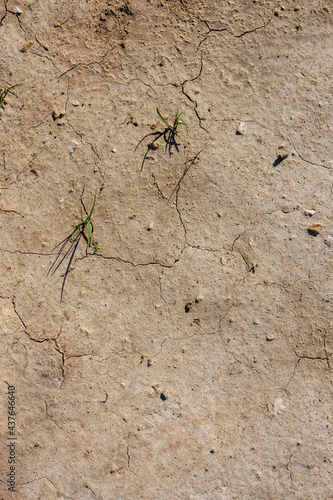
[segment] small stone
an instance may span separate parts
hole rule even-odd
[[[162,393],[161,391],[160,398],[162,401],[166,401],[169,397],[169,395],[167,391],[163,391]]]
[[[245,123],[241,121],[238,126],[236,131],[236,135],[244,135],[244,134],[246,131],[246,125]]]
[[[97,165],[96,167],[95,165],[94,170],[95,173],[99,171],[99,169]]]
[[[17,15],[18,15],[22,14],[22,10],[17,6],[16,5],[13,9],[13,13]]]
[[[305,210],[304,208],[304,214],[309,217],[311,217],[315,214],[315,210],[311,209],[312,210]]]
[[[116,153],[117,151],[116,147],[115,149],[114,147],[112,150],[112,153]]]
[[[258,319],[254,319],[253,322],[254,325],[259,325],[260,323]]]
[[[54,27],[60,27],[60,23],[56,21],[54,23]]]
[[[286,411],[286,406],[285,406],[283,401],[282,398],[277,398],[274,403],[274,412],[277,414],[284,413],[285,409]]]
[[[77,147],[77,143],[75,141],[71,141],[68,146],[67,149],[69,154],[70,154],[71,156]]]
[[[195,300],[196,303],[198,303],[202,301],[204,297],[203,298],[203,294],[200,292],[197,296]]]
[[[78,107],[79,106],[79,102],[75,101],[73,101],[72,104],[74,107]]]
[[[267,341],[271,341],[275,339],[275,335],[271,333],[266,335],[266,339]]]
[[[20,48],[20,52],[24,53],[28,51],[32,46],[34,42],[32,41],[34,40],[30,40],[28,41]]]
[[[327,246],[331,247],[331,246],[333,242],[333,238],[330,234],[324,241],[324,242]]]
[[[317,236],[318,235],[320,231],[323,226],[320,224],[312,224],[308,229],[308,233],[313,236]]]
[[[147,231],[151,231],[154,227],[154,223],[152,222],[150,223],[149,223],[147,227]]]

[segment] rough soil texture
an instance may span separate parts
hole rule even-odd
[[[0,490],[2,499],[101,500],[332,499],[332,233],[332,4],[320,0],[292,1],[143,0],[22,1],[2,0],[0,8],[0,87],[23,84],[5,92],[0,118],[1,332],[1,461]],[[52,276],[48,271],[58,254],[53,248],[68,235],[70,217],[80,214],[81,199],[88,213],[96,191],[96,205],[91,219],[98,249],[81,238],[69,268],[61,302],[61,291],[70,253]],[[8,384],[16,389],[16,494],[7,490],[8,457],[7,396]],[[149,146],[165,126],[156,113],[156,106],[171,125],[178,108],[189,128],[179,125],[175,146],[166,133]]]

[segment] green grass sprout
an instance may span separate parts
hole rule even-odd
[[[179,135],[178,128],[178,127],[182,125],[185,127],[187,133],[188,135],[188,127],[186,123],[181,117],[184,113],[177,110],[174,121],[173,125],[170,125],[168,121],[162,115],[157,106],[156,110],[160,119],[164,122],[167,127],[173,134],[177,136]]]
[[[71,232],[71,238],[75,239],[80,233],[85,237],[84,231],[86,227],[87,231],[86,239],[87,243],[87,247],[95,246],[94,239],[92,233],[92,227],[91,218],[95,208],[96,200],[96,190],[95,193],[92,207],[89,213],[85,219],[84,217],[82,203],[81,206],[81,213],[80,217],[75,217],[66,221],[69,222],[75,220],[79,221],[78,223],[73,225],[73,227],[68,231]]]
[[[177,111],[172,126],[169,122],[161,113],[157,106],[156,110],[159,117],[166,126],[163,131],[158,131],[150,133],[146,135],[140,140],[135,149],[135,152],[142,142],[148,137],[154,136],[154,139],[148,143],[146,152],[143,158],[141,166],[141,171],[143,170],[144,164],[146,159],[149,152],[158,148],[157,141],[162,137],[165,143],[165,150],[168,151],[170,156],[171,156],[173,148],[179,153],[179,144],[176,139],[179,135],[179,128],[183,125],[188,135],[188,126],[182,117],[184,113],[179,111],[179,108]]]
[[[10,86],[6,86],[0,87],[0,106],[3,110],[4,108],[4,101],[8,93],[15,87],[23,85],[22,83],[21,83]]]
[[[84,188],[81,197],[81,213],[79,217],[75,217],[67,221],[67,223],[71,221],[76,221],[68,232],[70,233],[68,236],[52,249],[52,252],[58,248],[58,252],[56,258],[49,269],[47,276],[53,276],[54,274],[65,260],[68,259],[67,266],[64,275],[61,291],[61,302],[62,300],[67,276],[70,270],[70,267],[81,239],[82,237],[86,242],[86,256],[89,247],[93,247],[95,253],[98,249],[97,241],[94,240],[93,233],[92,217],[95,207],[97,195],[97,189],[95,192],[93,203],[89,213],[87,211],[82,200]]]

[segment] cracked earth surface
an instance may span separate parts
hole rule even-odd
[[[0,427],[1,431],[0,498],[63,500],[166,499],[206,500],[225,499],[332,499],[332,235],[332,6],[320,0],[294,1],[132,0],[52,2],[0,0],[0,88],[21,83],[5,95],[0,117],[0,135],[1,389]],[[98,195],[91,223],[98,248],[88,247],[82,237],[69,267],[61,301],[66,259],[53,275],[47,274],[58,253],[52,249],[68,235],[68,220],[79,213],[81,202],[89,212],[95,191]],[[7,490],[7,385],[15,385],[17,397],[17,461],[16,494]],[[164,128],[155,107],[171,122],[179,108],[190,132],[181,126],[175,144],[165,143],[165,135],[151,143]],[[319,232],[307,231],[312,224],[320,225]]]

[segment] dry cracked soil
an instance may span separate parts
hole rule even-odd
[[[332,499],[332,262],[333,240],[332,195],[332,3],[319,0],[139,0],[83,1],[1,0],[0,9],[0,248],[1,380],[0,417],[1,442],[0,499],[45,500],[220,500]]]

